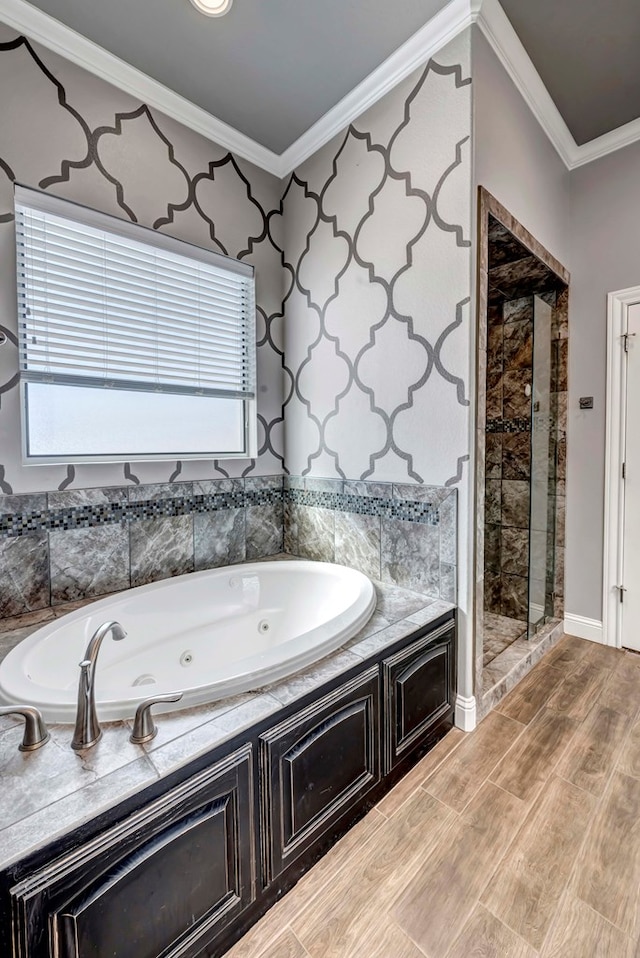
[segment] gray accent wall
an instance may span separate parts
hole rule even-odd
[[[570,328],[567,498],[566,611],[601,621],[602,604],[606,371],[606,339],[607,293],[640,285],[640,143],[636,143],[571,172],[571,268],[572,278],[569,316]],[[594,396],[594,410],[580,411],[577,400],[583,395]]]
[[[475,26],[472,30],[472,65],[474,81],[474,151],[475,183],[485,187],[550,252],[565,265],[569,267],[569,172],[480,30]]]

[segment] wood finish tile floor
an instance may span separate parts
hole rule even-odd
[[[640,657],[566,636],[470,735],[454,729],[361,821],[227,954],[227,958],[542,958],[640,958]]]

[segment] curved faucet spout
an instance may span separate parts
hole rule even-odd
[[[80,671],[80,678],[78,688],[78,703],[75,728],[71,746],[75,750],[86,749],[96,744],[102,734],[97,716],[95,702],[95,672],[98,654],[103,640],[110,631],[114,640],[119,641],[125,638],[127,633],[117,621],[111,621],[102,624],[95,632],[88,644],[83,660],[79,663]]]

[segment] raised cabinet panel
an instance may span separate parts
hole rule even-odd
[[[380,779],[379,732],[379,670],[376,666],[260,736],[259,750],[263,812],[263,853],[266,881],[270,881],[303,853],[346,812],[355,805]]]
[[[433,727],[453,710],[454,680],[454,649],[455,627],[453,622],[449,622],[432,633],[422,638],[383,662],[385,694],[385,723],[386,727],[385,772],[389,772],[408,753],[420,746]]]
[[[19,958],[188,958],[199,954],[255,897],[253,810],[251,748],[249,744],[93,840],[12,888],[14,924]]]

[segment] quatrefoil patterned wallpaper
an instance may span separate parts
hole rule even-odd
[[[469,449],[470,290],[471,278],[471,95],[469,33],[462,34],[282,182],[0,24],[0,88],[12,92],[0,102],[0,328],[10,340],[0,351],[0,493],[17,493],[86,487],[279,474],[453,485],[463,477]],[[259,455],[255,461],[144,463],[27,467],[20,465],[19,406],[12,185],[16,180],[245,260],[256,267],[258,347]]]

